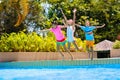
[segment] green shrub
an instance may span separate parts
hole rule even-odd
[[[117,39],[113,45],[113,48],[116,49],[120,49],[120,41],[118,40]]]
[[[55,39],[51,33],[51,37],[47,37],[43,38],[42,37],[37,35],[36,33],[26,34],[23,32],[18,32],[20,33],[15,34],[17,33],[6,34],[2,35],[0,41],[0,45],[1,43],[0,48],[0,52],[33,52],[46,51],[50,51],[48,52],[52,51],[56,51],[56,44]]]
[[[54,37],[53,33],[49,32],[47,37],[44,37],[44,38],[38,35],[34,32],[32,33],[26,34],[23,32],[18,32],[20,33],[16,33],[6,34],[2,35],[0,39],[0,52],[55,52],[56,50],[56,44],[55,35]],[[82,46],[84,49],[85,51],[85,42],[84,42],[80,39],[76,39],[76,42],[78,46]]]

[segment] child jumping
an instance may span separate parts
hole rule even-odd
[[[105,24],[104,24],[101,26],[90,26],[90,24],[89,20],[86,20],[85,25],[86,26],[76,25],[79,26],[85,33],[86,43],[86,47],[89,57],[89,59],[90,57],[92,61],[93,59],[93,54],[94,52],[93,48],[94,44],[94,39],[93,30],[97,28],[101,28],[105,26]],[[91,53],[92,53],[92,54],[91,55]]]
[[[65,21],[64,22],[65,27],[67,27],[67,35],[68,47],[69,51],[70,49],[71,43],[73,43],[74,47],[75,45],[76,50],[80,50],[79,49],[75,42],[74,35],[75,29],[75,25],[76,13],[76,9],[73,10],[73,19],[71,19],[67,20],[67,18],[63,12],[62,8],[61,11],[63,15]]]
[[[52,24],[52,28],[45,30],[42,31],[49,31],[53,32],[56,38],[57,43],[56,41],[57,46],[57,50],[61,55],[64,60],[64,55],[63,54],[60,50],[60,46],[63,46],[65,51],[66,51],[70,54],[71,58],[72,61],[73,57],[70,52],[66,47],[66,45],[65,45],[67,41],[66,40],[66,39],[61,30],[61,28],[64,28],[64,26],[58,25],[59,24],[55,21],[53,21]]]

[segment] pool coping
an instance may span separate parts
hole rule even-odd
[[[34,61],[25,61],[11,62],[0,62],[0,68],[29,68],[27,67],[32,68],[41,68],[39,67],[43,68],[47,67],[46,68],[52,67],[67,66],[81,66],[90,65],[94,65],[109,64],[120,64],[120,58],[105,58],[103,59],[96,59],[92,60],[88,59],[74,60],[48,60]]]

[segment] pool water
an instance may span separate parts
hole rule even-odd
[[[63,67],[47,68],[36,68],[20,69],[6,69],[8,68],[4,69],[0,69],[0,80],[120,80],[120,64],[112,64],[110,65],[100,65],[84,66],[73,66],[69,67],[67,66]]]

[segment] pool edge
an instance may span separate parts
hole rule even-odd
[[[8,68],[6,67],[13,68],[25,68],[30,67],[34,68],[45,67],[50,67],[65,66],[80,66],[89,65],[93,65],[108,64],[120,64],[120,58],[105,58],[103,59],[97,59],[91,60],[87,59],[77,60],[49,60],[35,61],[23,61],[19,62],[21,61],[17,62],[1,62],[0,64],[0,68]]]

